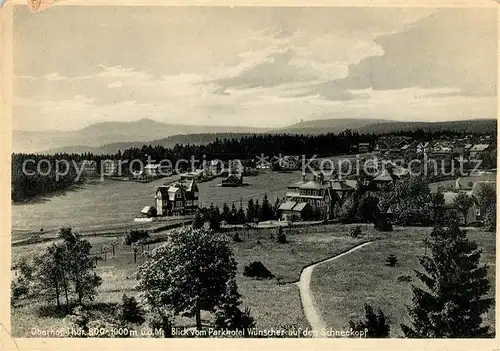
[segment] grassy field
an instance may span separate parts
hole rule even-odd
[[[360,242],[374,238],[377,234],[370,229],[363,238],[354,239],[347,236],[347,226],[339,225],[329,225],[300,229],[285,230],[289,242],[285,244],[278,243],[271,235],[272,230],[241,232],[240,236],[244,241],[240,243],[230,241],[238,264],[237,281],[240,293],[242,294],[243,306],[250,307],[258,328],[278,327],[287,324],[307,328],[308,324],[303,315],[298,288],[295,284],[298,280],[303,267],[336,254],[356,245]],[[93,304],[96,311],[101,314],[111,308],[110,315],[124,293],[130,296],[137,296],[138,292],[135,290],[137,266],[144,261],[144,257],[139,256],[135,264],[133,258],[133,251],[127,246],[119,245],[116,250],[116,257],[109,253],[106,261],[99,261],[96,270],[103,280],[103,284],[99,288],[99,294]],[[18,336],[30,337],[30,330],[33,326],[46,327],[58,327],[67,326],[67,321],[61,316],[56,317],[46,311],[42,303],[35,301],[27,301],[12,309],[12,334]],[[256,280],[242,276],[243,267],[253,261],[261,261],[277,278],[269,280]],[[38,244],[13,247],[13,255],[16,259],[23,255],[29,256],[44,249],[47,244]],[[115,237],[89,237],[93,250],[99,251],[102,246],[118,239]],[[180,317],[175,324],[182,326],[194,326],[194,320]],[[211,317],[206,313],[203,317],[208,322]]]
[[[80,186],[76,186],[71,190],[25,204],[17,204],[12,206],[12,232],[14,238],[24,234],[38,233],[42,227],[45,232],[56,230],[64,226],[68,226],[78,231],[96,231],[116,226],[133,225],[133,218],[138,215],[143,207],[149,205],[154,205],[154,194],[156,187],[173,180],[167,178],[148,183],[129,182],[106,180],[102,182],[97,180]],[[253,177],[246,177],[245,182],[248,186],[233,188],[215,186],[221,182],[221,178],[217,178],[209,182],[199,184],[200,194],[200,205],[207,206],[212,202],[220,206],[225,202],[234,203],[238,206],[241,198],[245,207],[249,198],[262,199],[266,192],[269,197],[270,201],[274,202],[277,196],[284,197],[289,184],[302,178],[299,173],[285,173],[267,172]]]
[[[394,232],[390,233],[386,239],[375,242],[341,259],[332,262],[317,266],[313,273],[311,289],[322,315],[328,326],[339,330],[345,328],[350,320],[356,321],[364,319],[364,303],[383,310],[391,326],[391,337],[403,337],[399,324],[409,322],[408,315],[405,305],[409,303],[412,295],[411,290],[411,282],[398,282],[397,277],[404,275],[410,275],[417,282],[413,269],[421,270],[416,256],[424,254],[424,249],[422,242],[426,234],[430,232],[431,228],[397,228]],[[490,296],[495,297],[495,234],[491,233],[470,230],[468,234],[469,238],[476,241],[483,250],[482,261],[491,265],[488,275],[492,285]],[[393,268],[385,266],[386,257],[391,253],[397,256],[398,260],[397,266]],[[494,306],[485,317],[485,322],[494,328],[495,322]]]

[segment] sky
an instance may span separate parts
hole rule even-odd
[[[438,121],[496,117],[497,73],[497,13],[495,9],[342,8],[158,7],[54,6],[42,12],[32,13],[24,6],[16,6],[14,12],[14,30],[13,129],[22,130],[58,129],[73,130],[102,121],[131,121],[148,118],[167,123],[186,124],[278,127],[309,120],[332,118],[379,118],[396,120]]]

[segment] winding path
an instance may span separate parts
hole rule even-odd
[[[374,241],[370,241],[358,245],[342,253],[311,265],[304,268],[300,276],[299,285],[301,301],[305,316],[308,321],[315,336],[318,337],[321,335],[321,329],[326,328],[327,326],[320,313],[317,308],[316,303],[310,289],[310,284],[313,271],[316,266],[328,262],[333,261],[351,253],[359,249],[372,243]]]

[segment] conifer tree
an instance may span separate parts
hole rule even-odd
[[[261,213],[261,209],[258,198],[255,202],[254,208],[254,212],[253,221],[255,221],[259,222],[260,221],[259,214]]]
[[[247,207],[246,216],[246,221],[249,222],[253,222],[254,218],[255,211],[255,207],[253,199],[249,199]]]
[[[373,307],[365,303],[365,320],[360,322],[354,323],[353,321],[349,321],[350,328],[354,330],[363,332],[367,329],[367,338],[385,338],[389,337],[390,330],[390,326],[386,321],[384,313],[379,309],[377,313],[373,312]]]
[[[233,224],[238,224],[237,214],[237,210],[235,204],[233,203],[231,208],[230,215],[230,223]]]
[[[199,210],[195,214],[192,225],[194,229],[199,229],[203,227],[204,223],[202,216]]]
[[[215,327],[219,329],[229,329],[227,330],[243,329],[244,335],[248,337],[248,328],[255,328],[255,320],[251,317],[249,309],[242,310],[240,309],[241,301],[241,295],[239,294],[235,280],[231,279],[228,283],[227,291],[224,303],[216,310],[215,317]]]
[[[422,285],[418,286],[412,285],[413,294],[412,303],[408,310],[413,323],[409,326],[402,324],[401,327],[406,337],[415,338],[460,338],[483,337],[489,336],[489,327],[482,325],[482,314],[486,312],[493,303],[492,299],[487,297],[490,287],[490,283],[487,278],[488,266],[480,264],[481,251],[475,242],[468,239],[465,231],[460,230],[456,222],[448,227],[435,227],[425,242],[426,247],[430,250],[430,254],[418,258],[424,272],[415,272]]]
[[[244,224],[245,222],[245,213],[242,207],[240,206],[237,213],[237,224]]]
[[[225,202],[223,205],[221,216],[221,220],[227,222],[225,223],[231,224],[231,211],[227,203]]]
[[[265,194],[263,200],[262,205],[260,209],[259,216],[259,220],[261,221],[265,221],[274,219],[274,213],[271,205],[268,198],[267,194]]]

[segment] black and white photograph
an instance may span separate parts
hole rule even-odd
[[[9,3],[12,12],[11,145],[8,152],[10,183],[5,185],[10,211],[10,296],[9,334],[14,338],[43,338],[306,339],[495,339],[497,132],[498,6],[411,6],[306,6],[254,6],[210,5],[210,1],[186,5],[79,5],[64,0]]]

